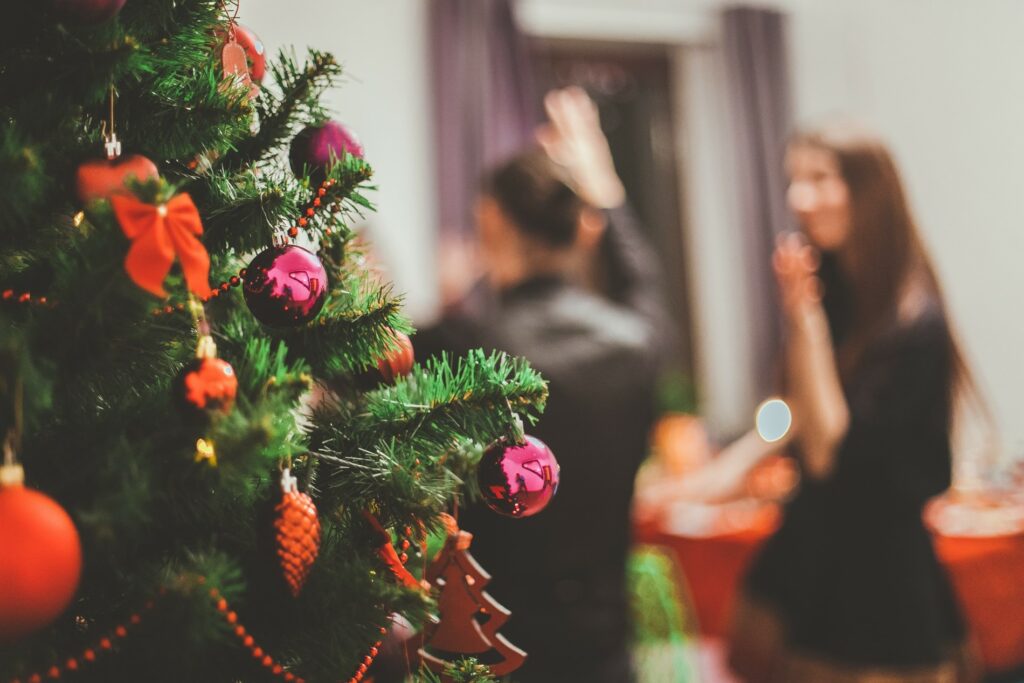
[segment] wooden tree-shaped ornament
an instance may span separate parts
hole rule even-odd
[[[498,631],[512,614],[483,590],[491,578],[468,552],[472,537],[470,533],[460,530],[449,535],[443,548],[427,570],[426,577],[430,584],[440,589],[438,604],[440,620],[429,630],[425,646],[418,651],[422,659],[434,673],[442,674],[446,665],[466,656],[471,656],[486,664],[495,676],[504,676],[518,669],[526,659],[526,653],[506,640]]]

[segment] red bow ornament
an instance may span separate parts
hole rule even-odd
[[[190,196],[183,192],[162,205],[147,204],[132,196],[114,195],[110,200],[117,218],[125,234],[132,242],[125,260],[125,269],[132,280],[140,287],[160,297],[167,296],[162,284],[176,257],[180,260],[184,276],[189,290],[198,296],[205,297],[210,293],[209,279],[210,259],[205,247],[197,238],[203,231],[199,214]]]

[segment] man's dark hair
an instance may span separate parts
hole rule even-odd
[[[552,247],[567,247],[575,240],[578,218],[585,205],[571,187],[565,171],[551,160],[543,150],[537,148],[520,153],[500,165],[486,175],[483,184],[483,192],[496,200],[502,209],[523,233],[539,238]]]

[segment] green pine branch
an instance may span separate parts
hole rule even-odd
[[[515,435],[514,411],[531,420],[543,408],[548,390],[541,377],[521,360],[498,353],[488,355],[476,350],[453,366],[447,358],[432,358],[394,385],[366,393],[359,402],[340,401],[324,403],[314,414],[314,425],[310,431],[311,451],[323,462],[318,475],[323,500],[366,507],[372,503],[379,507],[383,524],[408,523],[411,518],[430,519],[460,490],[466,472],[471,470],[473,451],[464,447],[466,441],[484,444]]]
[[[378,443],[387,438],[429,440],[440,446],[449,444],[453,432],[479,442],[489,442],[501,436],[514,436],[512,412],[532,421],[543,408],[547,399],[547,384],[524,360],[496,352],[489,355],[478,349],[453,362],[446,357],[431,358],[393,386],[369,392],[361,411],[347,426],[352,439],[362,443]]]
[[[13,245],[16,238],[28,238],[28,243],[23,248],[51,239],[53,235],[52,224],[38,222],[38,210],[46,201],[54,186],[54,179],[46,173],[39,147],[30,143],[19,131],[16,125],[5,125],[0,131],[0,242],[6,245]],[[0,274],[12,269],[13,264],[0,264]],[[5,261],[13,255],[5,250]]]
[[[392,330],[411,333],[411,327],[400,311],[402,301],[391,294],[389,286],[381,286],[374,278],[363,273],[348,272],[333,290],[324,309],[314,322],[306,326],[281,332],[282,337],[296,355],[305,358],[318,378],[329,381],[376,366],[376,360],[392,349],[394,344]]]
[[[448,664],[444,671],[444,678],[428,669],[425,665],[421,667],[415,679],[415,683],[443,683],[447,681],[454,683],[498,683],[498,679],[490,673],[490,669],[485,665],[478,662],[475,658],[468,657]]]
[[[310,49],[306,63],[300,65],[292,51],[282,51],[269,68],[278,92],[264,87],[255,103],[260,125],[258,132],[238,144],[234,151],[224,156],[220,163],[225,169],[236,170],[264,160],[274,151],[287,144],[296,125],[304,120],[308,121],[322,115],[318,100],[343,72],[331,54]]]
[[[187,73],[173,72],[142,82],[131,92],[122,91],[119,107],[123,121],[119,128],[126,149],[144,154],[155,160],[173,159],[191,161],[203,153],[219,154],[231,149],[248,137],[253,108],[247,97],[248,90],[243,87],[226,87],[218,64],[210,63],[196,68]],[[99,133],[98,120],[93,129]]]
[[[210,192],[204,203],[204,243],[211,252],[218,253],[233,250],[238,253],[252,252],[270,245],[275,230],[293,224],[309,194],[287,171],[273,171],[257,173],[250,171],[231,176],[221,169],[213,170],[207,181]]]

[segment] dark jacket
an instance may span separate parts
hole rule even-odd
[[[646,454],[646,441],[654,416],[653,406],[657,371],[671,334],[660,291],[654,256],[639,239],[628,212],[611,213],[604,249],[610,295],[602,298],[557,276],[536,277],[500,294],[490,309],[451,315],[415,340],[420,356],[445,350],[460,353],[477,346],[525,357],[549,381],[550,399],[539,424],[527,431],[550,445],[561,466],[561,483],[556,497],[539,516],[517,520],[501,517],[480,505],[470,507],[459,518],[463,527],[474,534],[472,552],[494,579],[487,590],[513,613],[502,633],[530,654],[525,666],[512,677],[517,681],[603,681],[618,683],[631,680],[628,653],[628,609],[624,570],[630,541],[629,513],[636,470]]]

